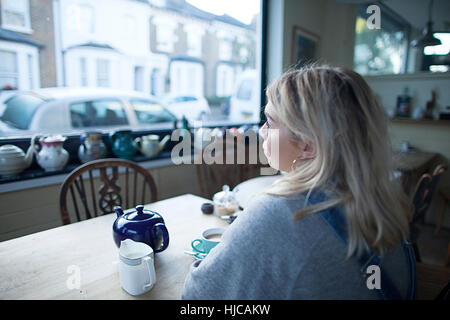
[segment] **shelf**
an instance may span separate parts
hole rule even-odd
[[[398,123],[417,124],[423,124],[442,125],[450,125],[450,120],[427,119],[421,119],[401,118],[394,118],[390,120],[393,123]]]

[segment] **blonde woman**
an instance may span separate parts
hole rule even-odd
[[[214,248],[204,260],[194,262],[186,279],[182,297],[186,299],[412,299],[415,295],[415,256],[407,242],[411,212],[407,198],[397,183],[391,179],[392,168],[386,116],[369,87],[362,77],[353,71],[342,68],[312,65],[285,73],[267,89],[268,104],[265,108],[267,121],[260,130],[264,151],[272,168],[287,172],[269,188],[264,195],[255,198],[223,235],[221,243]]]

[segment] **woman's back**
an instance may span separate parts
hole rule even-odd
[[[230,227],[224,235],[221,243],[211,251],[204,263],[197,262],[191,267],[191,271],[185,283],[183,298],[188,299],[381,299],[378,289],[368,289],[367,280],[362,276],[358,260],[354,257],[346,260],[347,249],[318,212],[297,221],[292,221],[292,214],[303,207],[305,199],[304,193],[286,197],[282,196],[264,195],[257,198],[251,204]],[[393,281],[402,297],[406,297],[409,284],[408,266],[403,250],[400,246],[384,256],[381,266]],[[318,193],[313,192],[309,199],[313,202]]]

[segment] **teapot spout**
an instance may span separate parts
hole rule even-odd
[[[115,206],[114,208],[114,212],[115,211],[118,218],[122,216],[124,213],[121,207],[119,206]]]
[[[166,135],[161,141],[158,146],[158,152],[162,150],[163,150],[163,149],[169,140],[170,139],[170,135]]]

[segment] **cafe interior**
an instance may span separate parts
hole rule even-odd
[[[263,110],[267,100],[264,89],[287,70],[311,63],[328,64],[353,69],[364,77],[388,116],[395,168],[392,178],[398,180],[414,207],[414,218],[410,223],[411,241],[415,251],[418,282],[417,299],[430,300],[449,295],[450,273],[450,23],[450,2],[446,0],[260,0],[226,1],[154,0],[86,1],[82,0],[18,1],[2,0],[0,9],[0,299],[180,299],[184,280],[192,263],[206,256],[193,245],[207,228],[228,228],[255,196],[286,173],[269,168],[258,132],[266,120]],[[150,285],[138,292],[122,273],[135,272],[129,258],[124,258],[130,246],[147,242],[151,248]]]

